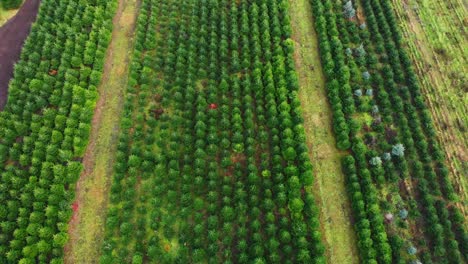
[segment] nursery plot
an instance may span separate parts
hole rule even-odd
[[[0,29],[0,106],[5,107],[0,113],[0,263],[307,263],[415,263],[467,263],[468,243],[465,184],[466,106],[466,12],[463,0],[349,0],[27,0],[17,15]],[[0,0],[0,4],[20,5],[21,0]]]
[[[464,202],[462,209],[467,217],[468,211],[468,187],[467,183],[468,169],[468,138],[466,137],[468,121],[467,109],[468,103],[467,85],[468,81],[468,42],[465,23],[468,13],[463,1],[458,0],[440,1],[410,1],[406,2],[393,0],[392,3],[395,9],[399,24],[402,28],[405,41],[404,43],[411,51],[410,55],[416,67],[416,72],[421,80],[422,90],[434,119],[438,138],[447,155],[451,173],[455,181],[455,186]]]
[[[335,141],[332,129],[332,110],[327,100],[324,76],[320,61],[317,36],[313,27],[313,21],[311,8],[309,0],[289,0],[292,31],[292,38],[295,42],[295,48],[294,57],[299,78],[300,89],[298,93],[302,104],[306,141],[309,147],[309,155],[314,166],[313,170],[315,175],[314,192],[320,212],[320,220],[326,248],[327,263],[345,263],[350,264],[359,263],[359,256],[357,248],[357,240],[353,227],[352,213],[349,199],[346,192],[345,178],[340,165],[341,158],[348,152],[338,150],[335,145]]]
[[[0,26],[1,26],[5,23],[11,18],[15,15],[18,10],[16,9],[10,10],[6,10],[0,6]]]
[[[230,263],[324,263],[324,249],[319,229],[318,212],[311,192],[313,179],[304,132],[300,102],[297,95],[298,85],[292,56],[293,48],[287,1],[258,0],[254,1],[204,0],[169,1],[143,0],[137,22],[135,45],[122,121],[104,240],[100,263]]]
[[[119,132],[120,116],[122,112],[127,81],[129,64],[133,40],[133,31],[135,27],[138,4],[138,0],[119,0],[119,6],[113,20],[114,28],[111,41],[106,55],[102,80],[97,89],[100,95],[95,109],[91,127],[89,143],[82,161],[84,167],[76,186],[76,191],[73,216],[68,227],[69,240],[65,247],[64,263],[98,263],[100,248],[103,238],[107,205]]]
[[[0,27],[16,14],[18,10],[21,6],[24,1],[22,0],[0,0]]]
[[[100,81],[102,72],[104,55],[108,45],[112,29],[112,19],[117,1],[107,1],[41,0],[38,16],[23,47],[20,58],[14,69],[14,74],[9,87],[8,101],[0,117],[0,263],[62,263],[63,247],[68,238],[67,231],[72,211],[71,203],[74,197],[74,185],[82,170],[81,158],[87,145],[92,116],[97,97],[96,86]]]
[[[460,201],[451,183],[444,153],[438,143],[430,112],[426,106],[412,63],[402,44],[402,38],[390,0],[341,1],[337,0],[312,0],[315,25],[319,39],[322,63],[326,76],[329,101],[334,112],[334,127],[338,148],[351,151],[351,155],[343,158],[343,169],[346,175],[355,219],[355,229],[358,237],[361,260],[365,263],[404,263],[421,261],[425,263],[463,263],[466,259],[468,239],[464,217],[457,206]]]

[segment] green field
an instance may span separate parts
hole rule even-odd
[[[333,135],[331,119],[332,115],[329,104],[326,99],[325,83],[318,51],[318,45],[314,29],[311,8],[308,0],[290,0],[290,13],[293,32],[292,38],[295,42],[295,54],[296,66],[299,76],[300,89],[299,94],[302,104],[305,127],[311,160],[315,165],[314,172],[316,179],[314,191],[320,207],[322,227],[327,248],[328,263],[359,263],[355,234],[353,230],[350,203],[346,193],[344,175],[341,170],[340,160],[346,154],[335,147],[335,140]]]
[[[3,9],[0,5],[0,26],[4,24],[6,22],[12,17],[16,14],[17,10],[7,10]]]
[[[11,18],[17,13],[19,6],[23,1],[21,1],[14,5],[10,8],[6,8],[3,6],[2,5],[2,1],[0,1],[0,26],[1,26],[7,21]]]
[[[439,140],[445,149],[451,170],[452,177],[459,192],[466,217],[468,205],[467,201],[468,139],[466,135],[468,127],[468,115],[466,114],[468,102],[467,84],[468,80],[468,47],[467,33],[465,24],[468,13],[463,2],[458,0],[440,1],[416,1],[412,0],[407,2],[399,1],[392,1],[396,11],[415,65],[422,82],[424,93],[437,127]]]
[[[106,57],[106,65],[101,83],[98,89],[100,96],[93,119],[89,145],[83,158],[84,170],[77,184],[76,193],[76,202],[80,207],[75,219],[70,224],[69,229],[70,241],[65,247],[65,263],[97,263],[99,259],[100,246],[102,242],[105,222],[105,208],[107,208],[109,187],[112,176],[119,131],[119,117],[122,111],[128,72],[128,66],[130,59],[135,21],[137,6],[137,0],[121,0],[114,21],[115,30]]]
[[[42,0],[38,15],[16,63],[9,85],[7,105],[0,113],[0,263],[135,264],[151,263],[250,264],[460,264],[468,261],[467,188],[467,141],[467,12],[464,0],[91,0]],[[0,10],[0,25],[17,12]]]
[[[105,232],[100,259],[101,263],[123,263],[143,261],[165,263],[246,263],[283,263],[324,261],[322,239],[319,229],[319,216],[312,191],[313,174],[306,142],[293,58],[287,2],[251,1],[203,1],[199,4],[195,1],[161,1],[147,0],[142,2],[137,22],[135,46],[124,109],[108,208]]]

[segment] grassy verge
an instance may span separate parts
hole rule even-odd
[[[17,13],[18,9],[8,10],[3,9],[0,5],[0,26],[1,26],[5,23]]]
[[[466,37],[466,31],[463,26],[463,19],[467,14],[465,7],[459,0],[440,1],[430,0],[421,2],[412,0],[406,2],[393,0],[393,4],[411,55],[422,83],[422,89],[438,130],[438,138],[446,153],[453,180],[461,198],[461,208],[467,216],[467,191],[468,144],[466,134],[468,119],[466,114],[468,102],[468,96],[466,92],[466,83],[468,76],[466,68],[468,51]]]
[[[321,66],[316,35],[314,28],[311,8],[308,0],[290,0],[291,19],[293,31],[293,38],[295,42],[295,54],[296,66],[299,76],[300,88],[299,95],[301,100],[308,145],[316,179],[316,187],[314,191],[321,211],[320,217],[327,250],[328,263],[359,263],[356,239],[352,224],[351,207],[346,193],[344,176],[341,170],[340,159],[344,154],[335,148],[335,141],[332,129],[332,113],[327,100],[324,77]]]
[[[77,185],[76,196],[78,207],[78,211],[71,223],[69,229],[70,241],[66,247],[65,263],[97,263],[103,235],[108,192],[113,168],[114,155],[118,138],[119,125],[125,89],[127,84],[127,67],[130,55],[137,7],[137,0],[120,0],[119,7],[114,22],[114,28],[113,37],[107,55],[103,79],[99,88],[100,97],[95,110],[89,144],[83,161],[85,169]]]

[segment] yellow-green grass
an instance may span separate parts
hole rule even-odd
[[[324,77],[320,61],[317,38],[313,23],[312,11],[309,0],[290,0],[290,13],[293,32],[293,39],[295,43],[295,56],[296,66],[299,76],[300,87],[299,94],[302,104],[303,115],[310,155],[314,168],[316,182],[313,188],[321,213],[320,217],[327,257],[329,263],[344,263],[348,264],[359,263],[356,237],[352,223],[351,209],[345,186],[345,179],[340,167],[340,159],[345,153],[338,150],[335,146],[335,140],[332,129],[332,112],[327,100]]]
[[[467,11],[462,1],[458,0],[437,1],[433,0],[418,1],[414,0],[402,1],[393,0],[392,2],[404,35],[405,43],[409,49],[422,85],[423,92],[430,109],[436,125],[438,138],[447,155],[452,177],[456,184],[456,188],[461,196],[460,206],[466,217],[468,210],[467,190],[468,152],[468,139],[465,132],[468,127],[468,117],[467,113],[468,97],[467,89],[468,77],[467,60],[468,54],[465,23],[467,16]]]
[[[17,13],[18,9],[9,10],[5,10],[0,4],[0,26],[2,26],[4,24]]]
[[[104,230],[109,188],[112,176],[116,147],[118,140],[120,118],[127,84],[128,63],[130,59],[135,21],[138,5],[137,0],[120,0],[118,11],[114,19],[114,29],[111,43],[107,53],[106,62],[103,79],[98,89],[100,96],[95,111],[89,144],[83,161],[85,168],[77,184],[76,197],[79,208],[76,220],[71,222],[69,229],[70,240],[65,249],[65,263],[98,263],[99,256]]]

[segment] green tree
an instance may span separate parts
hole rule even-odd
[[[0,3],[3,8],[8,9],[15,9],[20,7],[23,1],[24,0],[1,0]]]

